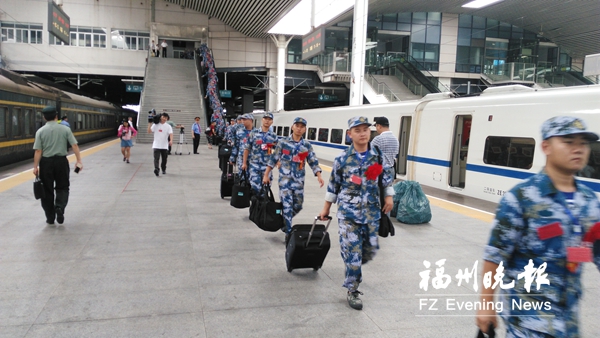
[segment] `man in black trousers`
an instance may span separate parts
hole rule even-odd
[[[64,212],[68,202],[70,181],[69,183],[69,163],[67,159],[67,147],[70,143],[77,159],[76,165],[80,171],[83,167],[77,142],[70,128],[58,123],[58,114],[56,108],[52,106],[48,106],[42,110],[46,124],[36,132],[33,148],[35,150],[34,159],[33,174],[39,176],[44,186],[45,196],[41,200],[41,204],[46,216],[46,225],[53,227],[55,219],[59,224],[63,224],[64,220]]]

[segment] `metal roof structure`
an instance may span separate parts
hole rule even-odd
[[[505,0],[481,9],[462,8],[469,0],[369,0],[369,15],[400,12],[436,12],[460,14],[469,14],[499,20],[539,34],[555,43],[573,57],[582,57],[586,55],[600,53],[600,0]],[[218,19],[249,37],[264,38],[268,36],[268,31],[301,0],[165,0],[165,1],[189,8]],[[350,10],[341,15],[333,22],[351,19],[354,11]]]

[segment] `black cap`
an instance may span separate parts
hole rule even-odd
[[[389,126],[389,120],[385,117],[375,117],[373,126],[378,124],[384,126]]]
[[[52,106],[46,106],[42,111],[42,112],[45,116],[46,114],[50,115],[54,115],[57,114],[56,107]]]

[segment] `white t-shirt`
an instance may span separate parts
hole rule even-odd
[[[162,47],[164,48],[168,47],[168,44],[167,43],[163,41],[161,44]]]
[[[168,149],[169,143],[168,139],[169,135],[173,133],[173,131],[170,125],[166,123],[162,124],[153,124],[150,130],[154,133],[154,137],[153,148],[156,149]]]

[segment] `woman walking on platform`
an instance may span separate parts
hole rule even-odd
[[[130,126],[128,121],[124,121],[122,125],[120,126],[118,131],[118,135],[121,139],[121,151],[123,155],[123,161],[126,161],[126,163],[131,163],[129,162],[130,156],[130,149],[133,145],[132,141],[132,137],[137,136],[137,131],[131,126]]]

